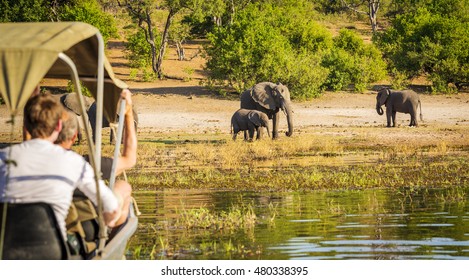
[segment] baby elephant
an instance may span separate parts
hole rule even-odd
[[[395,127],[396,125],[395,118],[396,120],[396,112],[410,114],[411,118],[410,122],[410,126],[418,126],[417,119],[417,110],[420,105],[420,120],[423,121],[421,103],[419,97],[417,93],[411,90],[404,90],[400,91],[387,89],[383,89],[378,92],[376,99],[377,99],[376,108],[378,114],[383,115],[384,113],[382,107],[384,104],[386,107],[387,127],[391,127],[391,118],[392,120],[392,126]]]
[[[269,120],[267,115],[265,113],[255,110],[244,109],[240,109],[234,113],[231,119],[231,124],[233,131],[233,140],[236,140],[236,137],[239,131],[244,131],[244,140],[252,141],[254,136],[254,132],[256,129],[257,135],[256,139],[261,139],[261,127],[266,127],[268,135],[270,138],[270,133],[268,124]],[[249,133],[249,139],[246,133],[247,130]]]

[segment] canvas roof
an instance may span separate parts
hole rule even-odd
[[[79,22],[41,22],[39,23],[0,23],[0,92],[12,114],[16,114],[21,111],[35,87],[40,83],[43,78],[49,78],[70,79],[70,72],[67,65],[57,57],[62,52],[71,58],[75,64],[80,78],[96,99],[98,59],[98,29],[88,24]],[[104,113],[106,117],[115,116],[120,93],[123,88],[127,88],[126,84],[115,77],[108,60],[104,57]]]

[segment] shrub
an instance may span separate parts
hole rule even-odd
[[[127,57],[129,60],[131,67],[136,68],[142,68],[151,66],[152,60],[151,46],[147,43],[144,30],[139,28],[137,32],[130,35],[127,38],[126,48],[127,52]],[[160,41],[157,37],[154,41],[158,42]],[[158,34],[156,31],[154,34]]]
[[[0,22],[30,22],[49,21],[49,1],[41,0],[2,0],[0,6]]]
[[[79,21],[87,23],[99,29],[102,36],[105,42],[110,38],[118,36],[116,24],[114,18],[109,14],[102,11],[101,7],[97,1],[85,0],[80,1],[73,1],[72,4],[66,5],[61,9],[60,16],[61,21]]]
[[[305,99],[319,96],[326,87],[335,90],[346,89],[351,83],[357,91],[363,91],[370,83],[383,79],[386,73],[384,62],[378,49],[372,45],[365,44],[361,38],[353,32],[348,30],[341,31],[339,36],[334,39],[326,28],[310,19],[313,17],[311,3],[306,1],[287,1],[281,5],[273,6],[265,3],[261,6],[251,4],[237,14],[235,22],[231,25],[217,28],[208,35],[211,44],[205,48],[207,59],[206,67],[209,73],[212,84],[227,85],[234,88],[239,92],[261,81],[281,82],[289,87],[292,98]]]
[[[347,89],[351,84],[358,92],[363,92],[371,83],[383,79],[386,75],[386,65],[382,58],[380,51],[373,45],[369,44],[365,44],[358,34],[350,30],[342,29],[338,36],[334,38],[334,46],[330,53],[325,56],[322,65],[330,70],[329,74],[325,83],[326,87],[334,91]]]
[[[469,51],[467,47],[469,43],[469,20],[466,18],[433,12],[426,8],[420,8],[414,11],[396,17],[390,28],[375,38],[376,41],[388,60],[390,67],[402,72],[409,78],[416,77],[422,75],[428,76],[433,83],[433,90],[446,92],[454,90],[448,85],[469,81]]]
[[[327,72],[320,64],[322,49],[332,45],[331,35],[327,32],[325,28],[307,19],[301,6],[275,7],[271,5],[264,4],[261,9],[255,5],[250,5],[238,13],[235,22],[231,25],[217,28],[207,36],[212,43],[205,48],[207,59],[206,67],[209,71],[211,80],[216,84],[221,84],[225,82],[239,92],[259,82],[265,81],[280,82],[289,86],[292,98],[310,98],[319,95]],[[291,13],[295,14],[295,17],[291,17]]]

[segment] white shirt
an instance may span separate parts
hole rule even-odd
[[[25,203],[44,202],[51,205],[55,213],[58,222],[64,236],[66,236],[66,229],[65,220],[72,200],[73,192],[76,187],[85,194],[96,206],[97,204],[96,189],[93,169],[79,154],[65,149],[46,140],[40,139],[34,139],[0,150],[0,201],[14,203]],[[100,180],[100,192],[104,212],[112,212],[118,209],[118,202],[112,191]],[[13,161],[7,165],[5,160]]]

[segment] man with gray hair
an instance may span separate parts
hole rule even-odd
[[[128,89],[124,89],[121,94],[121,98],[126,101],[126,108],[124,118],[124,135],[123,154],[117,159],[116,170],[116,175],[120,175],[123,171],[132,167],[136,164],[137,153],[137,140],[133,117],[131,93]],[[77,138],[79,127],[77,117],[74,113],[67,111],[69,117],[64,121],[62,129],[55,143],[66,149],[70,151]],[[117,223],[123,225],[126,223],[129,213],[130,205],[132,201],[131,192],[130,193],[131,187],[126,181],[121,180],[117,180],[114,187],[117,189],[122,189],[127,190],[122,197],[123,201],[122,214]],[[112,165],[114,159],[107,157],[101,157],[101,172],[103,180],[110,180]],[[111,231],[110,238],[120,230],[116,228]],[[80,197],[83,195],[76,191],[75,195]],[[83,157],[89,162],[88,154]]]

